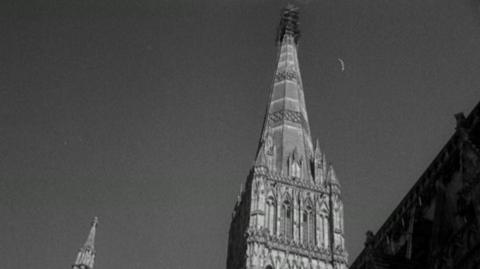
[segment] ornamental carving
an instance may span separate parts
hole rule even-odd
[[[298,77],[298,73],[294,70],[282,70],[284,71],[280,71],[275,74],[274,82],[276,83],[279,82],[286,80],[299,81]]]
[[[302,113],[300,112],[289,110],[282,110],[269,114],[268,117],[269,121],[273,123],[276,123],[280,121],[285,120],[296,123],[303,124],[305,123],[304,118]]]

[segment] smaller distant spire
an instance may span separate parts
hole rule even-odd
[[[340,183],[337,177],[332,165],[329,165],[328,172],[328,183],[334,185],[338,185],[336,186],[340,187]]]
[[[265,168],[272,169],[272,160],[274,153],[275,150],[272,137],[271,130],[269,126],[265,126],[266,130],[263,132],[263,136],[260,142],[260,144],[255,163],[256,166],[261,166]]]
[[[95,238],[96,232],[96,228],[98,224],[98,217],[95,216],[91,224],[91,227],[90,232],[84,246],[86,248],[94,249]]]
[[[315,142],[314,149],[315,147],[314,152],[315,150],[315,156],[320,156],[322,155],[319,142],[318,137]]]
[[[328,174],[327,167],[327,163],[325,154],[321,150],[318,138],[317,138],[314,145],[314,168],[313,172],[314,176],[314,180],[317,184],[322,185],[324,185],[326,181],[326,175]]]
[[[72,267],[74,269],[93,269],[94,264],[95,252],[95,242],[96,228],[98,224],[98,217],[94,217],[91,226],[89,234],[85,243],[83,247],[79,251],[77,255],[75,262]]]
[[[265,153],[266,150],[265,141],[260,142],[262,143],[257,156],[255,163],[258,166],[266,166],[267,164]]]

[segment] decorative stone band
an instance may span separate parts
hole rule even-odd
[[[299,76],[297,72],[294,70],[289,69],[285,70],[279,71],[275,74],[274,81],[276,83],[286,80],[289,80],[299,82]]]
[[[305,121],[302,113],[300,112],[289,110],[280,110],[282,111],[277,111],[273,113],[270,113],[268,116],[269,121],[274,124],[279,122],[283,120],[286,120],[292,122],[301,124],[303,126],[305,123]]]
[[[331,261],[332,255],[329,248],[320,248],[317,246],[307,245],[283,238],[270,235],[266,229],[260,230],[256,230],[250,229],[247,233],[247,242],[252,243],[256,243],[265,244],[268,248],[272,248],[295,254],[313,258],[318,260]]]
[[[270,180],[274,181],[288,185],[302,188],[317,192],[326,193],[327,193],[327,189],[323,186],[319,185],[315,185],[308,182],[306,182],[302,180],[292,180],[292,178],[285,177],[275,174],[271,173],[260,167],[255,166],[254,169],[254,176],[262,176]]]

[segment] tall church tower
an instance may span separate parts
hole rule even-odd
[[[333,168],[327,161],[317,142],[313,145],[311,136],[297,54],[297,46],[300,35],[298,27],[298,9],[290,4],[283,10],[277,34],[278,61],[271,93],[264,122],[255,162],[246,181],[245,188],[239,196],[233,212],[229,235],[227,269],[346,269],[348,255],[345,248],[343,217],[343,204],[341,198],[340,185]]]
[[[95,242],[96,228],[98,224],[98,219],[99,218],[95,217],[92,222],[90,231],[86,241],[83,247],[79,249],[75,262],[72,266],[73,269],[93,269],[94,264],[95,252],[95,248],[94,246]]]

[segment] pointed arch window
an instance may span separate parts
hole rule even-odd
[[[341,230],[341,224],[342,220],[341,211],[341,206],[337,201],[337,203],[334,209],[334,215],[333,213],[334,223],[334,230]]]
[[[253,200],[252,204],[253,204],[252,208],[255,210],[259,209],[258,206],[259,208],[260,191],[260,185],[257,181],[254,186],[253,195]]]
[[[321,247],[325,246],[324,245],[324,234],[323,230],[324,228],[324,224],[325,218],[322,212],[320,212],[319,215],[318,224],[319,230],[317,236],[317,244]]]
[[[302,216],[302,242],[305,246],[307,244],[308,240],[308,215],[306,211],[303,211]]]
[[[311,206],[309,205],[308,205],[303,212],[302,217],[302,241],[304,245],[313,244],[315,243],[315,223],[314,212]]]
[[[339,214],[338,209],[335,213],[335,227],[338,231],[339,227]]]
[[[292,165],[291,166],[291,176],[296,178],[300,178],[301,176],[301,172],[300,165],[297,161],[293,161]]]
[[[284,238],[288,239],[292,239],[293,235],[293,213],[292,206],[289,200],[285,200],[282,204],[281,211],[281,221],[280,234],[284,236]]]
[[[314,211],[311,207],[309,211],[308,222],[309,220],[308,227],[308,233],[309,243],[312,245],[316,244],[315,243],[315,218]]]
[[[266,205],[266,226],[270,233],[270,234],[275,235],[276,233],[276,222],[277,216],[276,218],[277,212],[276,207],[276,203],[273,197],[269,197],[267,200]]]
[[[344,229],[344,220],[343,209],[343,205],[340,205],[339,214],[340,230],[343,231]]]
[[[328,213],[326,209],[322,209],[320,215],[321,222],[320,226],[322,231],[321,232],[321,246],[328,248],[329,246],[329,228],[328,217]]]

